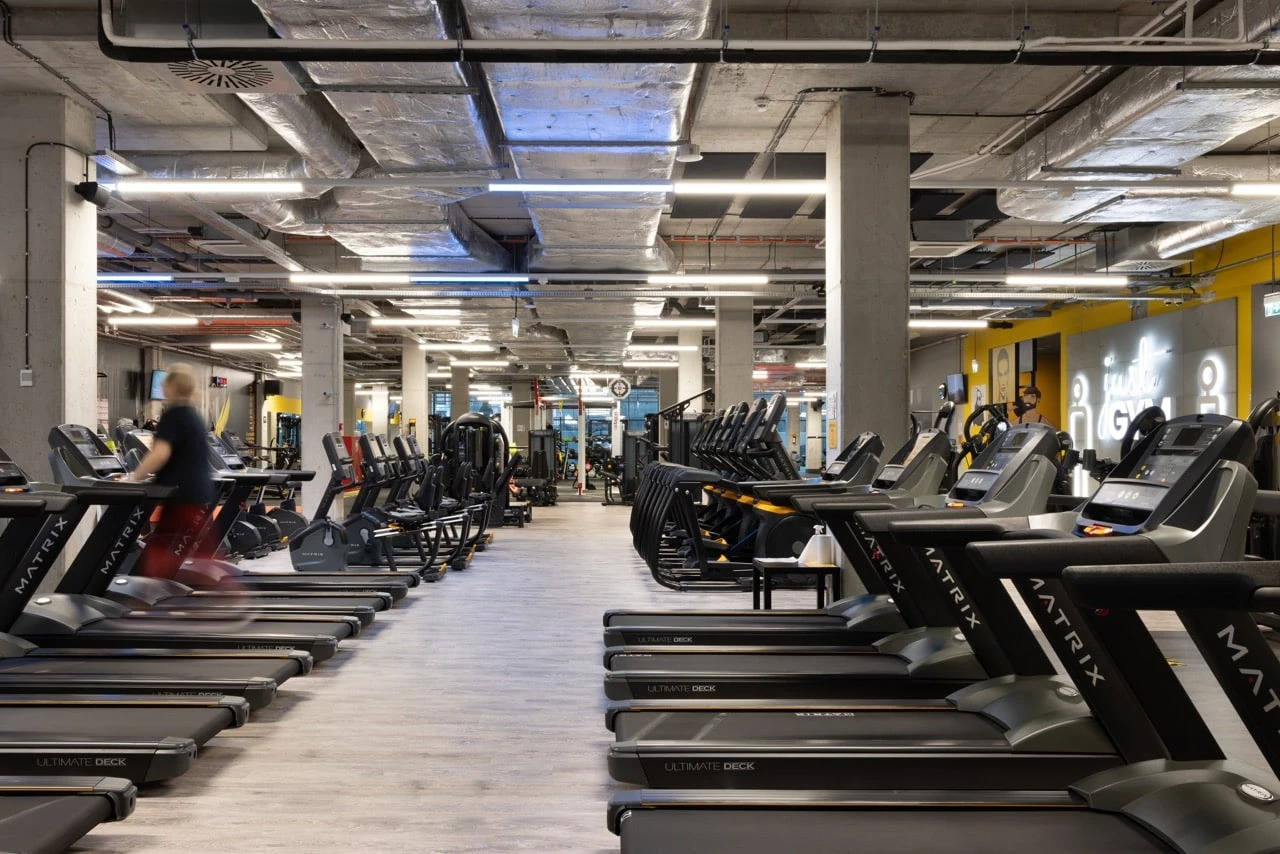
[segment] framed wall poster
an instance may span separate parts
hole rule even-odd
[[[1015,400],[1017,388],[1016,343],[990,349],[989,373],[990,393],[989,401],[993,403],[1007,403]]]

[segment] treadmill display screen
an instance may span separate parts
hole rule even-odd
[[[88,458],[98,456],[99,452],[92,435],[85,430],[78,428],[72,428],[64,431],[64,435],[72,443],[75,448]]]
[[[1117,483],[1104,483],[1090,501],[1091,506],[1099,504],[1134,510],[1140,510],[1149,513],[1155,510],[1161,500],[1167,492],[1166,488],[1152,484]]]
[[[1131,479],[1163,484],[1174,482],[1183,475],[1199,455],[1190,453],[1164,453],[1158,452],[1151,455],[1144,461],[1133,475]]]
[[[971,493],[987,493],[999,477],[997,473],[986,471],[969,471],[960,477],[953,488],[953,493],[958,496],[962,495],[968,500],[974,500],[975,496]]]
[[[136,432],[131,435],[137,442],[148,450],[152,449],[154,441],[154,434],[150,432]]]
[[[893,486],[901,476],[904,470],[904,466],[894,465],[886,465],[875,480],[873,484],[875,488],[883,489]]]
[[[1009,431],[1004,436],[1000,446],[1002,450],[1012,450],[1020,448],[1028,442],[1031,436],[1031,432],[1024,430]]]

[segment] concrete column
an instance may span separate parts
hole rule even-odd
[[[513,383],[512,392],[512,431],[509,435],[512,443],[527,460],[529,455],[529,431],[535,423],[535,413],[532,405],[533,397],[533,381],[517,380]]]
[[[301,299],[302,313],[302,417],[301,434],[302,468],[317,471],[318,475],[314,480],[303,485],[302,510],[309,513],[317,506],[328,482],[328,461],[323,448],[322,439],[328,433],[337,431],[342,412],[343,376],[343,329],[340,300],[316,295],[303,295]],[[354,421],[346,429],[354,431]]]
[[[701,347],[703,330],[683,328],[678,330],[678,344],[686,346],[699,345],[699,351],[678,353],[678,361],[676,381],[676,393],[671,403],[687,399],[699,393],[705,388],[704,382]],[[700,398],[692,403],[686,413],[691,416],[702,413],[706,405],[705,399]]]
[[[59,146],[38,145],[28,153],[28,146],[38,142],[58,142],[92,154],[95,148],[94,117],[78,104],[60,96],[44,95],[0,95],[0,114],[9,118],[0,124],[0,234],[0,388],[4,403],[0,410],[0,443],[31,477],[46,480],[49,476],[47,431],[56,424],[73,422],[92,427],[96,426],[97,355],[96,336],[96,208],[74,195],[72,187],[85,179],[86,157]],[[24,212],[24,171],[29,180],[29,214]],[[23,262],[29,237],[29,266]]]
[[[356,394],[356,383],[352,380],[345,380],[342,385],[342,416],[341,423],[344,436],[356,436],[356,428],[360,406]]]
[[[452,367],[451,372],[451,400],[450,419],[455,420],[470,411],[470,369],[465,367]]]
[[[678,367],[676,370],[666,369],[658,372],[659,384],[659,394],[658,407],[660,411],[675,404],[680,399],[678,396],[680,371]],[[666,446],[670,443],[666,418],[659,418],[659,444]]]
[[[874,430],[888,448],[898,447],[907,436],[909,400],[908,273],[910,140],[908,99],[860,93],[841,96],[828,119],[826,171],[826,254],[827,288],[826,306],[827,410],[837,429],[828,432],[827,450],[838,449],[859,431]]]
[[[372,388],[367,403],[371,420],[370,434],[386,436],[389,430],[389,389],[387,383],[375,383]]]
[[[786,433],[785,440],[788,453],[794,458],[799,454],[800,421],[800,403],[793,401],[789,401],[786,410]]]
[[[824,444],[824,429],[821,409],[823,404],[819,401],[805,403],[806,425],[805,467],[807,472],[816,473],[822,468],[824,460],[823,448]]]
[[[409,421],[417,422],[415,429],[419,438],[427,433],[427,418],[429,411],[429,400],[426,355],[413,340],[402,345],[402,381],[401,420],[400,435],[409,435]]]
[[[754,362],[752,300],[748,296],[718,299],[716,310],[715,385],[716,405],[719,409],[745,401],[751,401],[753,397],[752,373]]]

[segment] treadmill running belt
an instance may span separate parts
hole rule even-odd
[[[254,677],[270,678],[279,683],[300,674],[299,664],[292,660],[223,660],[194,658],[190,657],[122,659],[101,660],[47,657],[0,660],[0,676],[48,674],[53,675],[162,677],[168,676],[186,681],[247,679]]]
[[[846,619],[836,616],[816,613],[803,615],[744,610],[741,614],[725,615],[682,614],[678,612],[656,614],[616,615],[611,617],[607,627],[645,627],[668,628],[691,627],[729,627],[758,626],[806,627],[815,626],[839,628],[845,625]]]
[[[45,706],[37,708],[9,707],[0,708],[0,740],[27,737],[74,740],[109,740],[113,738],[146,739],[154,740],[167,737],[190,738],[200,747],[232,722],[231,710],[216,708],[136,708],[50,707]]]
[[[97,620],[76,633],[77,638],[119,634],[128,635],[167,636],[196,633],[237,635],[242,634],[275,634],[284,635],[327,636],[340,639],[349,636],[349,627],[343,623],[325,622],[254,620],[246,625],[232,620],[183,620],[145,617],[139,618],[122,617]]]
[[[848,673],[853,676],[907,676],[908,666],[904,660],[887,654],[874,654],[843,653],[819,655],[807,654],[743,654],[662,653],[649,655],[635,655],[617,656],[611,662],[610,670],[614,672],[646,672],[732,674],[769,674],[776,673],[791,675]]]
[[[51,854],[67,850],[96,825],[110,819],[112,812],[109,798],[84,795],[12,795],[0,797],[0,851],[28,854]]]
[[[646,743],[676,740],[693,743],[749,742],[753,745],[781,744],[801,748],[806,742],[820,740],[824,745],[839,749],[844,741],[856,741],[861,744],[903,740],[916,743],[957,740],[1007,743],[1002,726],[978,714],[953,711],[899,711],[852,712],[695,712],[655,713],[655,719],[634,737],[643,747]]]
[[[1001,852],[1034,851],[1038,854],[1093,852],[1112,854],[1143,854],[1170,850],[1146,831],[1118,816],[1079,809],[931,809],[801,810],[637,809],[624,816],[622,827],[622,854],[746,854],[753,852],[802,851],[806,854],[848,854],[853,851],[905,854],[936,854],[948,848]]]

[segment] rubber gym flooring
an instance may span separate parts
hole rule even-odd
[[[499,529],[494,544],[468,570],[414,592],[403,606],[377,620],[358,641],[343,643],[336,659],[283,686],[279,699],[245,726],[214,738],[190,774],[167,785],[146,790],[133,817],[122,823],[101,826],[75,850],[101,852],[322,852],[359,849],[384,852],[617,852],[617,840],[605,829],[605,805],[613,787],[603,763],[610,736],[602,724],[601,612],[610,607],[717,608],[747,601],[712,594],[682,595],[658,589],[630,547],[627,508],[576,502],[553,508],[536,508],[530,527]],[[1186,639],[1161,631],[1162,643],[1209,716],[1229,754],[1257,764],[1262,762]],[[811,594],[783,594],[778,607],[807,607]],[[258,562],[288,562],[284,551]],[[1172,619],[1157,617],[1156,627],[1174,628]]]

